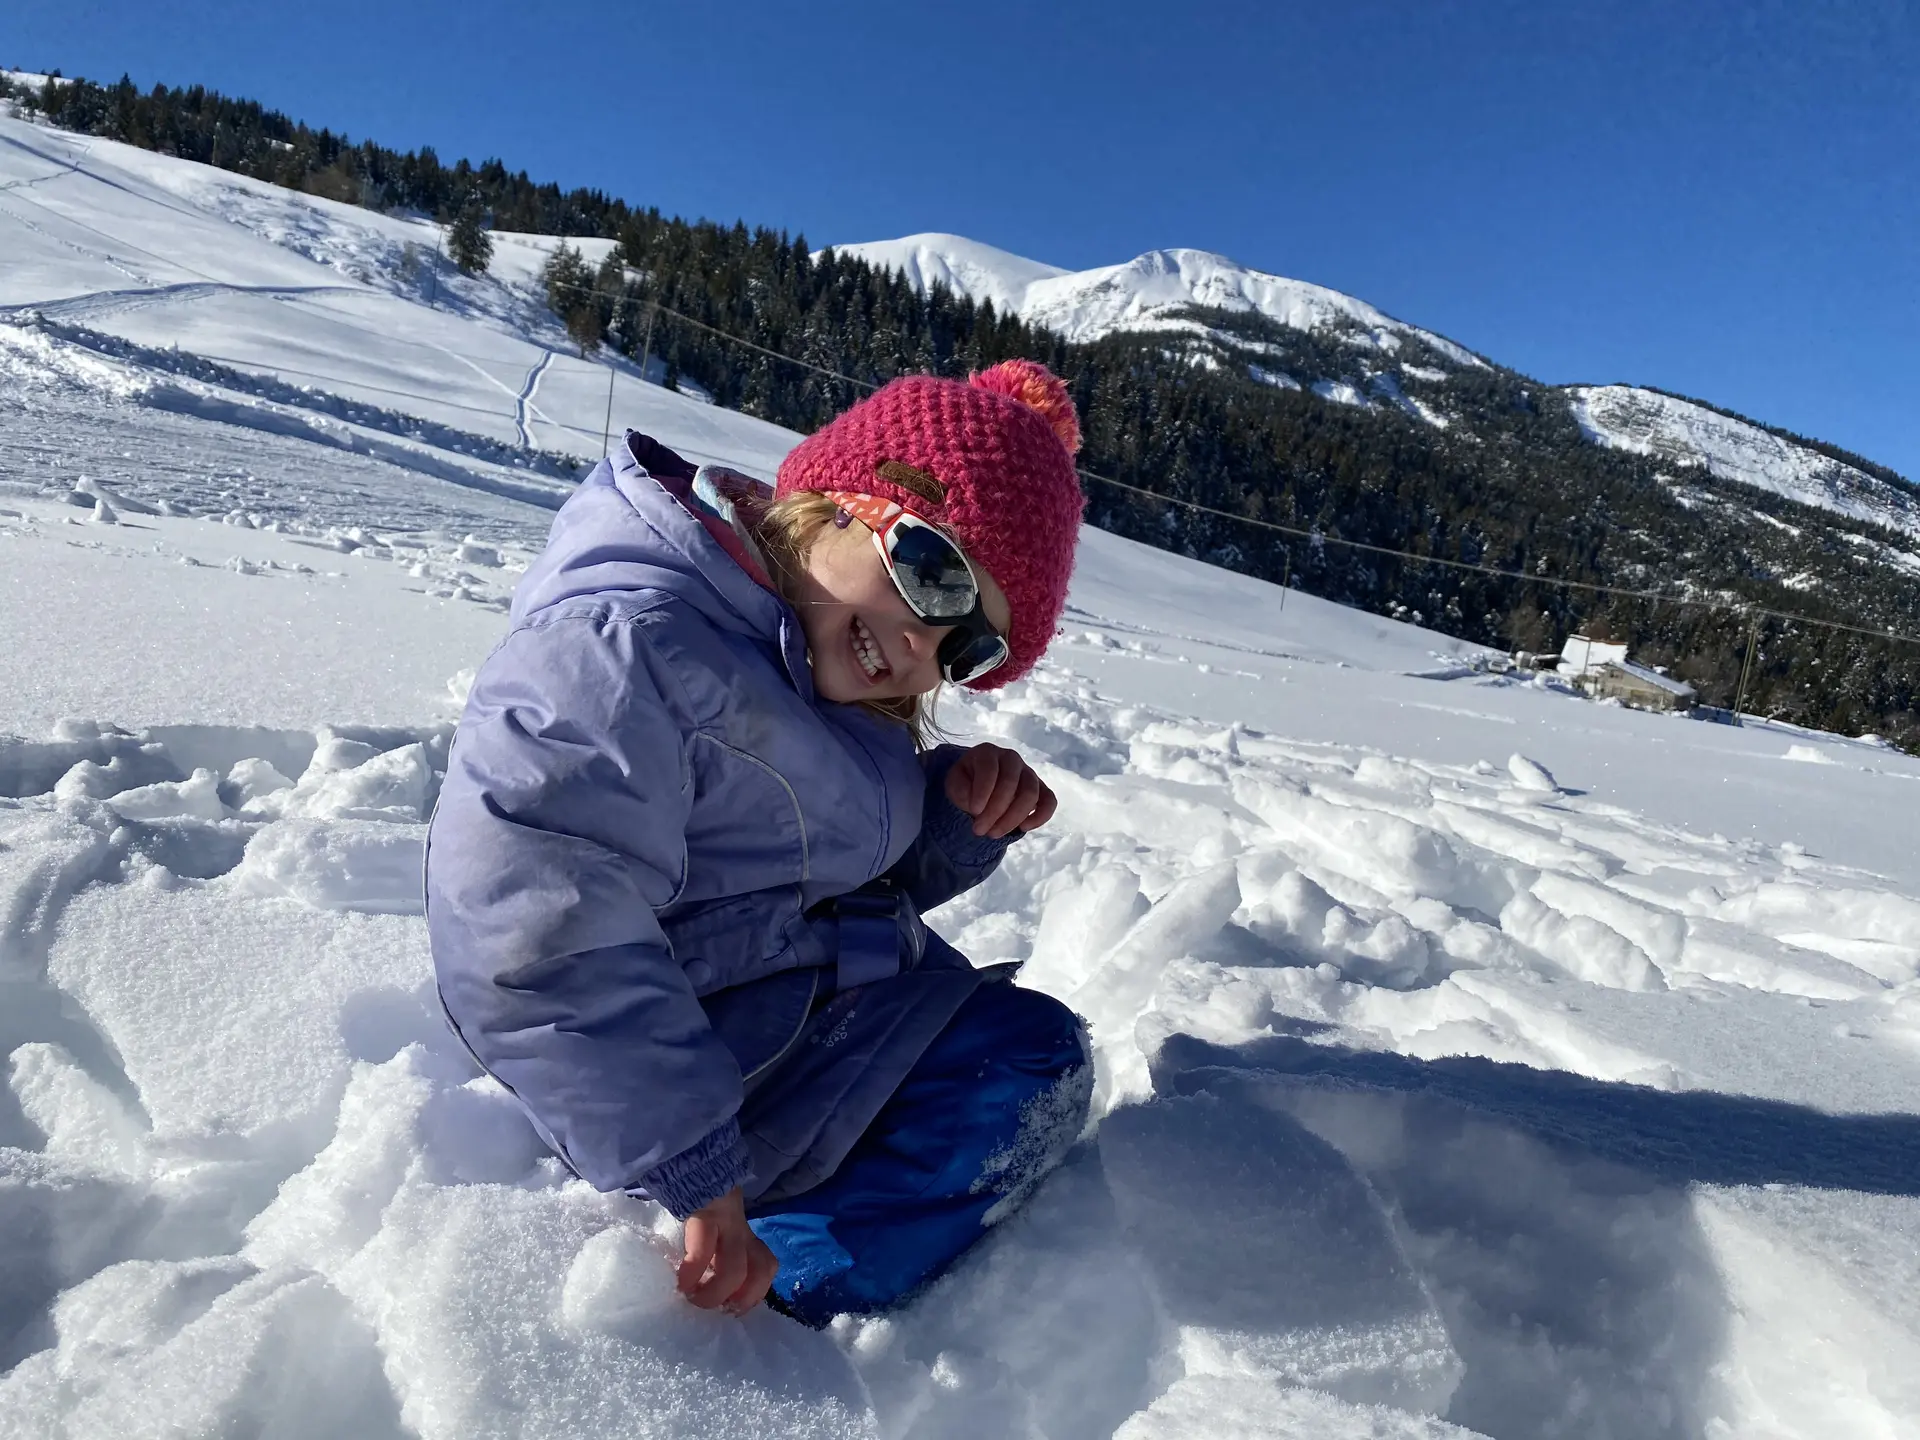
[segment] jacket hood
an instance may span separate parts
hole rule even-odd
[[[676,475],[654,475],[636,460],[629,445],[624,443],[591,471],[555,516],[545,549],[516,587],[510,614],[516,627],[557,606],[589,597],[652,592],[683,602],[720,630],[747,636],[777,648],[803,695],[813,693],[803,634],[792,608],[748,574],[703,527],[684,501],[690,482]]]

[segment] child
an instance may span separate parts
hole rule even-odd
[[[919,915],[988,877],[1013,839],[1051,818],[1055,798],[1018,756],[992,745],[924,747],[931,696],[943,679],[987,690],[1022,676],[1040,659],[1063,608],[1083,501],[1073,465],[1079,426],[1063,382],[1035,363],[1011,360],[963,382],[916,376],[891,383],[804,442],[782,463],[773,493],[730,471],[694,467],[637,433],[592,472],[556,516],[546,551],[517,587],[509,633],[477,673],[430,833],[426,880],[431,944],[446,1014],[480,1063],[513,1093],[563,1162],[598,1188],[651,1196],[686,1224],[679,1288],[698,1306],[744,1311],[767,1295],[807,1324],[891,1304],[944,1267],[1030,1190],[1082,1128],[1092,1083],[1083,1028],[1065,1006],[972,965],[923,925]]]

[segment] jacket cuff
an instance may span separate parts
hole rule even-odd
[[[941,768],[937,776],[930,773],[928,791],[923,810],[922,833],[954,865],[964,870],[984,869],[992,866],[1003,856],[1013,837],[995,838],[973,834],[973,819],[947,797],[944,787],[945,771],[951,766]]]
[[[702,1207],[748,1181],[752,1171],[737,1118],[731,1118],[699,1142],[641,1176],[641,1188],[679,1220],[684,1221]]]

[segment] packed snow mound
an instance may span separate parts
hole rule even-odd
[[[1678,466],[1705,469],[1715,477],[1765,490],[1794,501],[1920,536],[1920,490],[1896,485],[1761,428],[1711,409],[1649,390],[1617,385],[1571,387],[1568,392],[1582,430],[1596,443],[1661,459]]]
[[[1122,264],[1071,273],[957,236],[929,233],[894,240],[835,246],[834,250],[901,273],[922,290],[937,282],[977,301],[985,300],[1078,342],[1121,331],[1164,329],[1204,332],[1199,322],[1173,318],[1176,311],[1196,306],[1262,315],[1281,324],[1306,331],[1341,330],[1359,342],[1390,354],[1415,337],[1458,366],[1484,366],[1484,362],[1451,340],[1393,319],[1366,303],[1338,291],[1249,269],[1223,256],[1195,249],[1153,250]]]

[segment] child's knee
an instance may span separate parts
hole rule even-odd
[[[978,1013],[981,1028],[992,1035],[991,1053],[996,1060],[1033,1075],[1055,1078],[1091,1061],[1091,1050],[1084,1022],[1068,1006],[1048,995],[1003,982],[983,986],[968,1003]]]
[[[1063,1074],[1091,1062],[1091,1042],[1085,1023],[1079,1015],[1057,999],[1034,991],[1021,991],[1034,1002],[1034,1023],[1040,1034],[1042,1048],[1054,1073]]]

